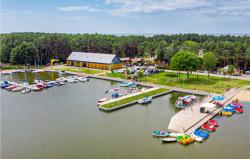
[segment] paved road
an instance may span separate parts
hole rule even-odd
[[[223,77],[235,79],[245,80],[249,80],[250,82],[250,75],[235,76],[224,75],[212,74],[211,73],[208,75],[212,76],[219,77],[225,78]],[[172,70],[165,70],[165,72],[177,72]],[[207,76],[207,73],[198,73],[199,75],[203,75]],[[185,71],[177,71],[179,72],[182,73],[187,73]],[[196,75],[197,73],[196,72],[192,73]]]

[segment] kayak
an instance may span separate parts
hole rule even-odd
[[[182,140],[192,137],[189,135],[185,134],[180,136],[179,135],[176,139],[178,140],[176,141],[182,141]]]
[[[237,112],[235,113],[243,113],[244,111],[245,110],[238,108],[233,109]]]
[[[190,137],[185,139],[184,139],[178,142],[181,144],[186,145],[187,145],[193,142],[194,142],[194,138]]]
[[[176,138],[179,143],[185,145],[192,143],[194,140],[194,138],[189,135],[181,135],[183,136],[179,136]]]
[[[156,137],[166,137],[170,134],[166,131],[158,130],[154,130],[152,133],[153,136]]]
[[[195,141],[198,142],[202,142],[203,140],[203,138],[199,136],[194,134],[195,133],[191,133],[191,137],[194,138]]]
[[[219,126],[217,121],[213,119],[212,119],[208,121],[208,124],[212,126],[216,126],[215,127]]]
[[[193,134],[203,138],[203,139],[207,139],[209,137],[209,133],[208,132],[197,129],[193,132]]]
[[[234,114],[232,112],[222,111],[219,113],[224,116],[232,116]]]
[[[161,142],[167,143],[176,142],[178,140],[175,138],[168,137],[166,138],[160,139],[163,141]]]
[[[214,131],[216,131],[216,128],[212,126],[211,126],[208,124],[203,124],[201,127],[202,129],[213,132]]]

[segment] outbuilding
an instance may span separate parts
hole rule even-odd
[[[67,65],[72,66],[81,67],[85,67],[97,69],[103,69],[108,70],[112,68],[113,69],[118,69],[122,68],[122,64],[120,59],[117,55],[113,54],[94,53],[80,52],[72,52],[68,58],[67,59]]]

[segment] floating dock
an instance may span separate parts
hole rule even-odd
[[[220,108],[216,107],[210,110],[212,112],[208,114],[206,113],[200,113],[200,109],[202,104],[206,103],[211,102],[213,101],[212,97],[213,96],[205,98],[202,102],[196,104],[191,108],[187,109],[183,109],[179,112],[174,115],[171,119],[168,127],[168,131],[173,132],[178,132],[185,133],[189,134],[212,118],[219,113],[222,108]],[[222,101],[219,102],[225,105],[225,104],[229,103],[238,92],[238,90],[236,89],[234,89],[224,94],[224,98],[226,98]]]

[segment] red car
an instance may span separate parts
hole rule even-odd
[[[214,131],[216,131],[216,128],[206,123],[207,124],[203,124],[201,127],[202,129],[213,132]]]
[[[212,119],[208,121],[208,124],[211,126],[215,127],[219,126],[217,121],[213,119]]]

